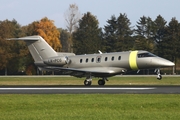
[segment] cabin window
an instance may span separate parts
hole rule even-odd
[[[80,59],[80,63],[82,63],[82,61],[84,60]]]
[[[120,57],[119,55],[118,60],[121,60],[121,56]]]
[[[88,62],[88,58],[86,58],[86,64]]]
[[[105,61],[109,60],[108,59],[108,57],[105,57]]]
[[[110,59],[113,61],[114,61],[114,56]]]
[[[97,60],[98,64],[100,62],[100,58],[98,58]]]
[[[92,57],[91,62],[94,62],[94,58],[93,59]]]
[[[101,61],[101,56],[97,56],[96,61],[98,63],[102,62]]]

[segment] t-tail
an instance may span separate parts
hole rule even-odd
[[[57,52],[40,36],[26,36],[28,37],[15,38],[11,38],[7,40],[21,40],[25,41],[32,56],[35,61],[35,62],[40,61],[42,61],[49,58],[58,56]]]
[[[59,66],[61,67],[68,64],[69,62],[70,64],[70,59],[69,61],[68,56],[73,56],[76,54],[72,53],[56,52],[42,37],[37,35],[38,36],[30,36],[18,38],[11,38],[7,40],[21,40],[25,41],[32,56],[35,62],[34,63],[40,68],[38,69],[43,68],[47,65],[52,66]]]

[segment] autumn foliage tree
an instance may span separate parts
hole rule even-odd
[[[59,37],[60,39],[60,33],[59,31],[54,24],[54,21],[53,20],[49,20],[47,17],[45,17],[38,21],[35,21],[26,26],[24,26],[22,27],[24,36],[28,36],[39,35],[44,38],[47,42],[54,50],[59,51],[63,48],[62,47]],[[36,69],[33,62],[34,62],[30,54],[26,57],[28,58],[27,65],[28,63],[26,70],[26,74],[31,75],[31,74],[35,74]]]
[[[62,46],[59,39],[60,35],[60,32],[59,32],[54,24],[54,21],[50,20],[46,17],[44,18],[43,18],[35,24],[35,27],[36,31],[38,34],[39,35],[45,39],[48,43],[48,45],[49,43],[51,47],[52,46],[54,50],[59,51],[61,50]]]

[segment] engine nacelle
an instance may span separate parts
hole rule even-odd
[[[58,66],[62,66],[68,64],[70,61],[67,56],[57,56],[59,57],[55,57],[49,58],[44,60],[43,62],[48,65]]]

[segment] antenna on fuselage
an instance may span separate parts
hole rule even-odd
[[[97,51],[101,54],[103,53],[99,50]]]

